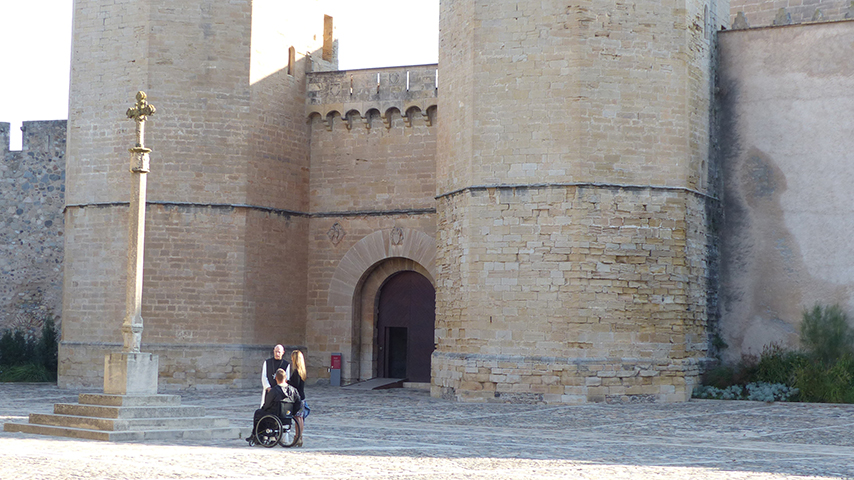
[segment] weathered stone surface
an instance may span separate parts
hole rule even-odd
[[[763,27],[773,25],[799,24],[814,21],[833,21],[851,18],[850,12],[852,4],[850,0],[811,0],[780,3],[772,0],[731,0],[731,12],[730,17],[735,29],[748,28],[738,22],[737,15],[743,12],[752,27]],[[822,19],[815,18],[817,9],[821,9]]]
[[[66,121],[42,121],[38,122],[24,122],[22,151],[10,151],[10,124],[0,122],[0,279],[0,331],[8,329],[20,329],[30,334],[40,334],[44,320],[52,316],[59,324],[62,313],[62,266],[64,235],[62,211],[65,201],[65,155]]]
[[[854,108],[854,100],[844,92],[854,88],[854,68],[839,56],[839,46],[854,43],[854,22],[842,21],[753,30],[724,32],[720,35],[721,55],[719,98],[725,214],[722,230],[721,329],[723,340],[730,346],[724,353],[727,360],[736,361],[744,354],[759,354],[770,343],[799,348],[799,327],[803,310],[817,303],[828,305],[837,303],[850,312],[854,304],[854,259],[849,252],[854,226],[849,217],[854,197],[849,186],[854,180],[854,167],[850,161],[847,146],[854,123],[847,112]]]

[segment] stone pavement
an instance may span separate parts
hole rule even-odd
[[[587,405],[575,406],[484,404],[462,404],[429,397],[427,392],[400,389],[364,392],[325,386],[308,386],[311,410],[303,449],[249,447],[243,439],[219,440],[205,444],[189,441],[136,444],[45,437],[0,431],[0,479],[267,479],[276,472],[282,478],[367,479],[431,479],[438,478],[509,479],[533,478],[610,479],[727,479],[854,478],[854,405],[792,404],[702,400],[678,404]],[[48,385],[0,384],[0,422],[25,421],[28,413],[51,413],[53,403],[75,402],[77,393]],[[206,406],[208,415],[226,416],[248,433],[259,390],[182,392],[182,404]]]

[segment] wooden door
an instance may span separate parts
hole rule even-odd
[[[381,288],[379,296],[376,336],[378,348],[377,356],[377,376],[389,378],[406,378],[413,382],[430,382],[431,355],[434,349],[435,309],[435,291],[429,280],[416,272],[406,271],[393,276]]]

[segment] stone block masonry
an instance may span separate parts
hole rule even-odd
[[[307,80],[306,113],[310,120],[311,131],[310,226],[308,238],[308,300],[306,308],[306,344],[311,346],[308,361],[311,376],[329,376],[325,370],[316,370],[318,366],[329,366],[330,353],[343,352],[342,379],[347,382],[376,377],[376,331],[374,307],[379,288],[386,279],[403,270],[417,271],[431,281],[435,251],[435,163],[437,118],[436,105],[436,65],[417,66],[351,71],[310,73]]]
[[[612,401],[687,401],[706,354],[705,230],[691,220],[703,217],[706,199],[689,191],[568,186],[528,188],[487,188],[441,198],[437,263],[446,266],[446,275],[438,282],[437,310],[445,313],[436,320],[438,347],[433,358],[433,395],[472,401],[522,401],[560,403]]]
[[[713,198],[709,152],[712,33],[728,2],[639,2],[630,5],[597,0],[576,5],[540,0],[489,3],[443,2],[440,17],[440,122],[437,137],[437,228],[436,351],[433,356],[433,394],[468,401],[517,401],[561,403],[612,401],[683,401],[689,398],[707,351],[708,298],[711,257],[706,208]]]
[[[63,209],[65,198],[65,158],[66,120],[24,122],[22,151],[9,151],[10,123],[0,123],[0,279],[0,330],[20,328],[33,333],[41,332],[42,322],[50,315],[59,323],[62,309]]]

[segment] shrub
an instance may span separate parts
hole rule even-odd
[[[0,338],[0,365],[2,369],[0,373],[0,381],[55,381],[58,363],[58,336],[53,318],[48,317],[44,322],[41,338],[34,338],[19,330],[13,332],[7,330]]]
[[[29,363],[29,364],[20,365],[5,367],[0,372],[0,382],[51,382],[56,380],[55,375],[55,371],[53,374],[43,365]]]
[[[49,317],[45,321],[43,326],[42,333],[37,346],[36,351],[39,358],[36,359],[37,363],[41,363],[51,373],[54,381],[58,367],[58,344],[59,338],[53,318]]]
[[[801,326],[801,341],[802,345],[808,353],[822,363],[829,364],[846,355],[854,354],[854,333],[848,323],[847,315],[838,304],[827,307],[816,305],[810,310],[804,310]]]
[[[773,384],[782,384],[790,386],[794,386],[795,382],[795,372],[797,368],[808,361],[807,356],[801,352],[784,350],[779,344],[771,344],[764,348],[755,369],[754,380],[760,382],[765,382]]]
[[[14,366],[21,365],[32,362],[35,350],[35,344],[32,339],[25,336],[23,331],[19,330],[13,332],[7,330],[0,339],[0,364],[10,366]]]
[[[801,326],[801,340],[803,351],[788,351],[776,344],[765,347],[759,357],[747,355],[734,367],[722,366],[715,367],[704,374],[703,381],[706,387],[695,389],[695,395],[701,398],[748,399],[767,401],[785,401],[797,399],[810,402],[854,403],[854,329],[849,325],[847,316],[839,305],[824,307],[816,304],[812,309],[804,310]]]
[[[703,385],[714,387],[720,389],[726,388],[733,384],[733,379],[735,375],[735,371],[732,367],[725,365],[716,365],[716,366],[706,371],[703,375],[701,381]]]
[[[806,362],[798,367],[795,373],[795,385],[800,391],[801,401],[814,402],[845,403],[854,403],[854,363],[854,357],[846,355],[837,360],[829,363],[817,361]]]
[[[764,382],[754,382],[748,384],[744,387],[737,385],[733,385],[723,389],[710,386],[697,387],[693,392],[693,396],[699,398],[731,400],[746,400],[772,402],[777,401],[790,401],[798,397],[798,388],[793,388],[783,384],[775,384]]]
[[[746,389],[747,393],[746,400],[769,402],[780,401],[788,401],[796,399],[800,390],[781,383],[755,382],[746,385]]]

